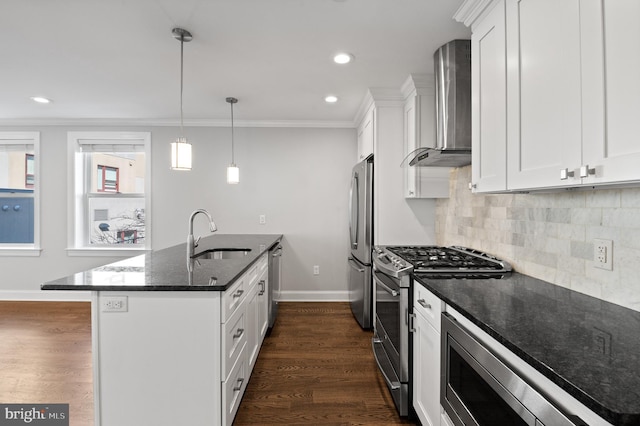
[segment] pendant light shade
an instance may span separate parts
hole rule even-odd
[[[174,170],[191,170],[192,166],[192,145],[186,142],[186,138],[176,138],[176,141],[171,143],[171,168]]]
[[[239,101],[235,98],[231,97],[227,97],[226,100],[231,106],[231,131],[232,153],[231,164],[227,168],[227,184],[239,184],[239,169],[235,163],[234,158],[234,124],[233,109],[233,105]]]
[[[192,147],[184,136],[183,123],[183,50],[184,42],[190,42],[193,38],[190,32],[181,28],[173,28],[172,33],[174,38],[180,41],[181,46],[180,53],[180,136],[175,141],[171,143],[171,169],[176,170],[191,170],[192,166]]]

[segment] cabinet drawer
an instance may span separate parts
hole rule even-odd
[[[441,314],[443,307],[443,302],[436,296],[419,283],[415,282],[413,305],[414,312],[418,312],[425,317],[430,324],[439,332],[441,328]]]
[[[223,306],[222,309],[222,315],[221,322],[225,323],[234,313],[238,308],[246,297],[246,292],[248,288],[246,285],[246,275],[243,275],[233,286],[226,290],[222,299]]]
[[[227,426],[231,426],[239,406],[249,378],[247,358],[245,349],[243,349],[240,354],[227,380],[222,383],[222,389],[223,425]]]
[[[247,341],[248,327],[252,327],[247,322],[247,317],[244,306],[236,310],[226,323],[221,325],[223,338],[222,345],[222,366],[221,370],[223,379],[227,378],[230,371],[243,349]]]

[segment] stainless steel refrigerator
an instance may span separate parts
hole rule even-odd
[[[353,167],[351,178],[349,209],[349,227],[350,255],[348,259],[349,269],[349,297],[352,313],[362,328],[367,329],[372,328],[372,285],[371,280],[372,274],[371,270],[372,266],[371,261],[373,241],[373,154]]]

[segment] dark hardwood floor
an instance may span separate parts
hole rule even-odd
[[[378,371],[370,347],[371,331],[362,331],[353,318],[347,303],[281,303],[278,319],[272,333],[265,340],[235,421],[234,425],[385,425],[414,424],[408,420],[399,418],[381,375]],[[90,303],[84,302],[14,302],[0,301],[0,403],[70,403],[70,426],[89,426],[93,424],[93,406]]]
[[[351,313],[348,303],[280,303],[276,324],[270,336],[265,339],[249,383],[233,425],[384,425],[415,424],[398,416],[383,378],[377,368],[371,349],[372,332],[362,330]]]

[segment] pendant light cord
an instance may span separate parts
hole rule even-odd
[[[234,123],[233,106],[233,102],[231,102],[231,117],[232,137],[232,164],[236,165],[235,164],[234,157]]]
[[[181,43],[180,64],[180,132],[180,136],[184,138],[183,121],[183,57],[184,37],[184,33],[180,39]]]

